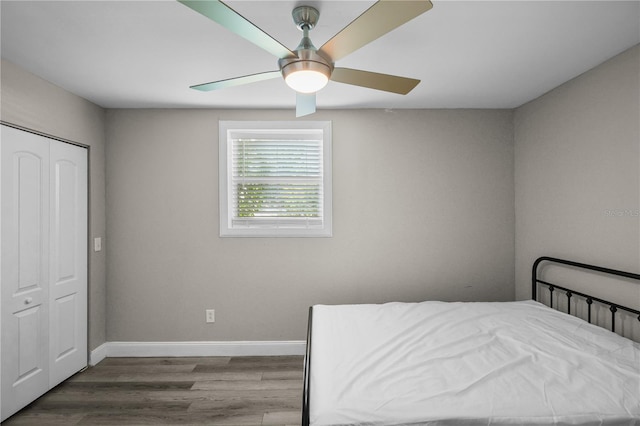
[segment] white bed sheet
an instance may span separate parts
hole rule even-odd
[[[640,425],[640,344],[533,301],[489,303],[457,303],[435,302],[362,305],[314,306],[312,328],[310,407],[310,425],[543,425],[547,424],[586,425]]]

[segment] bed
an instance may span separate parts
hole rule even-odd
[[[587,271],[599,277],[613,277],[631,285],[639,284],[640,275],[551,257],[541,257],[534,262],[532,274],[532,300],[516,302],[438,302],[343,305],[316,305],[310,308],[305,362],[302,424],[315,426],[338,425],[547,425],[640,425],[640,344],[614,332],[630,318],[636,323],[640,321],[640,310],[575,290],[576,286],[559,285],[539,278],[540,266],[551,264],[565,268]],[[602,318],[602,307],[606,307],[608,330],[592,323],[592,317]]]

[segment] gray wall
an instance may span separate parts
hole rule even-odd
[[[303,339],[307,306],[316,303],[379,302],[390,300],[503,300],[529,298],[530,263],[539,255],[554,255],[629,270],[640,270],[640,220],[635,213],[640,207],[640,47],[636,47],[518,109],[511,111],[437,110],[409,111],[321,111],[312,118],[334,122],[334,237],[329,239],[220,239],[218,235],[217,120],[288,120],[292,111],[136,110],[104,110],[2,60],[2,120],[91,146],[91,235],[103,237],[108,222],[108,252],[90,254],[90,345],[92,350],[105,341],[238,340],[292,340]],[[205,308],[216,308],[217,320],[212,326],[204,323]],[[105,145],[108,206],[105,213]]]
[[[440,300],[509,300],[513,298],[514,250],[513,117],[511,111],[481,110],[321,111],[311,118],[333,122],[333,238],[315,239],[221,239],[218,235],[218,120],[293,120],[293,111],[137,110],[108,110],[107,115],[107,173],[108,275],[109,279],[107,341],[272,340],[299,340],[305,337],[307,306],[317,303],[329,303]],[[204,324],[205,308],[216,308],[216,324]]]
[[[106,228],[105,209],[105,169],[104,160],[105,136],[104,125],[105,115],[103,109],[36,76],[7,61],[1,60],[1,87],[0,91],[1,105],[0,119],[5,122],[90,146],[90,237],[104,237]],[[91,250],[89,260],[89,345],[92,350],[106,341],[106,254],[104,250],[96,253]]]
[[[640,47],[636,46],[588,72],[516,110],[514,118],[515,146],[516,236],[516,294],[519,299],[530,298],[530,266],[534,259],[542,255],[562,257],[624,270],[640,271],[640,124]],[[640,291],[618,294],[618,302],[633,304],[640,301]]]

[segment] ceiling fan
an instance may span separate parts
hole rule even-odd
[[[311,6],[299,6],[293,9],[292,16],[296,25],[303,33],[303,38],[295,50],[291,51],[286,47],[221,1],[213,0],[177,0],[183,4],[278,57],[278,70],[259,73],[191,86],[194,90],[207,91],[221,89],[284,76],[286,84],[296,91],[296,117],[304,116],[316,112],[316,92],[324,87],[329,80],[405,95],[410,92],[421,80],[348,68],[335,67],[335,62],[394,29],[432,8],[431,0],[379,0],[324,44],[320,49],[316,49],[309,38],[309,32],[318,23],[319,11]]]

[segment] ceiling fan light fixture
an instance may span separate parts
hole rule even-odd
[[[314,93],[325,87],[328,82],[331,75],[331,68],[325,64],[309,60],[293,61],[282,68],[282,73],[287,85],[298,93]]]
[[[328,78],[324,73],[313,70],[300,70],[289,74],[285,79],[286,84],[291,88],[297,92],[304,93],[314,93],[325,87],[328,82]]]

